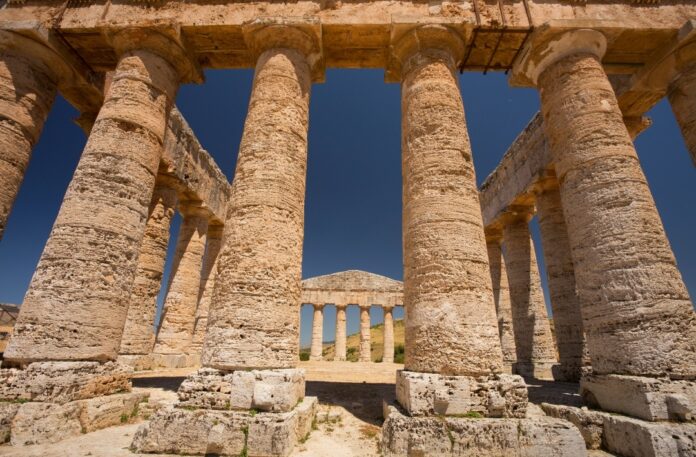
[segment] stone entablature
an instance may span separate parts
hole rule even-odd
[[[302,281],[302,303],[317,304],[333,304],[339,306],[351,305],[392,307],[403,305],[403,283],[384,276],[357,270],[349,270],[341,272],[306,279]]]

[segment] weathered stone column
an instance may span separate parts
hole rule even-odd
[[[195,314],[193,335],[192,342],[189,348],[189,355],[193,357],[198,364],[200,361],[200,356],[207,328],[208,313],[216,278],[217,268],[217,259],[223,243],[223,236],[224,226],[220,225],[209,225],[206,235],[206,246],[202,269],[198,303]]]
[[[299,312],[306,175],[308,112],[312,76],[310,62],[315,43],[310,35],[296,28],[279,26],[262,28],[248,34],[249,43],[258,56],[252,92],[237,164],[228,213],[228,234],[218,262],[218,276],[211,306],[202,362],[204,366],[228,370],[246,368],[295,368],[298,362]]]
[[[346,305],[340,304],[336,304],[336,320],[335,343],[335,361],[346,361]]]
[[[192,341],[194,328],[194,320],[200,292],[203,257],[205,250],[209,216],[208,211],[196,202],[181,202],[179,206],[183,219],[180,229],[167,293],[153,351],[155,355],[155,363],[167,367],[175,367],[190,366],[192,361],[187,359]]]
[[[177,202],[177,191],[172,178],[165,176],[158,176],[150,206],[131,295],[119,353],[119,361],[138,369],[152,369],[152,352],[155,340],[154,326],[158,295],[161,289],[170,235],[170,229]]]
[[[682,70],[669,87],[668,96],[671,106],[680,128],[693,162],[696,166],[696,62],[694,62]]]
[[[11,32],[1,31],[0,36],[0,184],[0,240],[3,235],[9,215],[15,200],[31,157],[32,150],[39,138],[45,121],[55,99],[59,77],[57,70],[60,59],[50,50],[40,43]]]
[[[401,64],[402,95],[402,144],[404,264],[404,303],[408,318],[405,323],[405,369],[409,371],[455,375],[476,376],[500,372],[502,368],[502,356],[498,334],[480,206],[463,106],[456,74],[456,63],[463,51],[463,44],[458,35],[443,27],[420,27],[402,38],[395,50]]]
[[[322,360],[323,340],[323,304],[313,304],[313,311],[312,334],[310,360]]]
[[[506,268],[508,276],[517,360],[513,366],[514,372],[522,376],[553,380],[552,367],[558,362],[547,312],[537,263],[533,240],[529,231],[528,223],[532,216],[531,212],[522,212],[510,215],[503,229],[503,239]]]
[[[536,199],[542,245],[548,281],[549,292],[559,356],[559,365],[554,372],[554,379],[564,381],[579,382],[582,366],[589,366],[589,358],[585,346],[581,309],[576,290],[575,274],[557,179],[549,178],[544,181],[543,187],[537,192]]]
[[[360,336],[359,359],[360,362],[371,362],[371,340],[370,317],[370,309],[371,305],[366,305],[360,304],[359,308],[360,310]]]
[[[509,286],[507,273],[501,250],[502,233],[500,231],[490,235],[486,232],[486,241],[491,274],[493,295],[495,304],[498,321],[498,329],[503,355],[504,370],[508,373],[512,373],[512,367],[517,359],[513,326]]]
[[[386,363],[394,363],[394,333],[393,310],[393,306],[384,306],[383,309],[384,313],[383,354],[382,362]]]
[[[696,315],[680,274],[654,202],[613,91],[600,61],[606,47],[606,40],[600,32],[589,30],[576,30],[552,38],[548,46],[541,47],[527,57],[534,62],[530,78],[540,89],[544,127],[555,164],[575,270],[576,285],[582,306],[583,321],[594,375],[583,379],[585,397],[596,401],[605,409],[621,412],[632,406],[630,414],[653,419],[682,414],[676,411],[667,391],[681,390],[696,399],[696,387],[676,381],[657,381],[657,377],[667,376],[672,379],[696,379]],[[615,393],[627,389],[636,392],[630,406]],[[642,402],[642,413],[636,405]]]
[[[115,359],[119,349],[140,249],[160,158],[167,117],[180,80],[189,79],[195,72],[178,43],[158,33],[141,34],[135,38],[124,31],[113,38],[114,46],[120,56],[112,82],[82,155],[28,290],[9,345],[5,354],[6,360],[16,364],[45,360],[82,360],[105,361]]]

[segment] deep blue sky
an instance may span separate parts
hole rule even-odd
[[[375,70],[329,70],[324,84],[314,85],[311,101],[304,256],[303,266],[304,278],[349,269],[362,269],[398,279],[402,278],[401,227],[400,105],[399,85],[383,83],[383,72]],[[60,97],[54,106],[34,155],[4,236],[0,243],[0,302],[20,304],[58,211],[64,193],[85,142],[84,133],[70,121],[78,114]],[[696,174],[668,104],[663,101],[649,113],[655,124],[637,139],[637,148],[682,273],[692,296],[696,296]],[[504,74],[466,73],[460,79],[479,184],[494,169],[507,148],[538,108],[538,96],[535,90],[508,88]],[[205,85],[182,87],[177,104],[204,146],[213,156],[226,175],[232,177],[251,87],[252,71],[208,71]],[[302,344],[308,344],[312,313],[305,307],[302,312]],[[335,312],[331,306],[326,311],[325,340],[333,340]],[[357,309],[348,312],[349,334],[358,329]],[[544,278],[537,225],[533,220],[532,226]],[[382,321],[381,311],[373,312],[373,324]],[[175,235],[179,222],[178,217],[172,227]]]

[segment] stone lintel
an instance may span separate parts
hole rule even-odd
[[[246,22],[242,25],[242,32],[247,45],[255,63],[261,54],[267,50],[277,48],[285,48],[297,50],[305,56],[311,70],[312,81],[316,83],[323,82],[325,77],[325,63],[322,45],[322,29],[319,20],[315,18],[280,17],[262,17]]]
[[[577,457],[586,455],[585,443],[578,429],[567,421],[546,417],[513,419],[505,418],[425,417],[409,417],[392,405],[385,405],[384,410],[385,420],[382,430],[382,452],[385,457],[424,456],[461,456],[466,455],[489,456],[505,456],[509,455],[530,456]]]
[[[476,417],[515,417],[520,418],[525,417],[528,401],[526,384],[520,376],[503,374],[477,377],[461,376],[453,376],[397,370],[396,397],[400,405],[412,416],[451,416],[470,415]]]
[[[305,388],[305,379],[304,370],[300,369],[253,370],[247,371],[240,370],[229,372],[208,368],[202,368],[187,378],[180,387],[178,393],[181,406],[199,408],[223,410],[254,410],[272,412],[289,412],[304,398]]]
[[[6,368],[0,369],[0,400],[8,401],[17,400],[27,400],[35,402],[42,402],[63,403],[131,390],[131,373],[128,369],[113,362],[102,363],[89,361],[62,362],[34,362],[23,368]]]
[[[163,408],[139,428],[135,435],[131,448],[138,453],[162,453],[182,455],[213,455],[286,456],[290,454],[297,443],[306,439],[311,431],[318,403],[316,397],[306,397],[289,412],[279,413],[261,412],[253,415],[248,411],[226,411],[203,409]]]
[[[611,374],[609,375],[584,375],[580,383],[580,392],[587,404],[591,406],[600,407],[604,410],[623,414],[649,421],[671,420],[682,421],[696,420],[696,381],[678,380],[671,380],[667,378],[654,378]]]

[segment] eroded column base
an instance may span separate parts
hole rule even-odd
[[[696,423],[691,424],[668,422],[655,423],[610,413],[582,408],[560,405],[542,404],[542,408],[547,415],[568,421],[574,424],[583,436],[587,449],[602,449],[615,455],[628,455],[636,457],[655,457],[660,456],[691,457],[696,455]]]
[[[385,457],[422,455],[455,456],[499,457],[511,455],[531,457],[577,457],[586,455],[585,443],[578,430],[571,423],[561,420],[543,417],[519,419],[444,417],[410,417],[404,414],[395,405],[385,405],[385,420],[382,430],[382,452]]]
[[[179,401],[175,406],[158,411],[151,419],[150,423],[142,426],[137,432],[132,445],[133,451],[145,453],[168,453],[192,455],[207,455],[212,454],[227,455],[288,456],[298,441],[303,439],[309,434],[316,411],[317,398],[304,397],[305,385],[304,369],[257,370],[229,372],[203,367],[183,382],[178,391]]]
[[[454,376],[398,370],[396,381],[396,395],[398,403],[412,416],[437,415],[471,415],[475,417],[525,417],[528,401],[527,388],[523,379],[516,375],[501,374],[478,377]]]
[[[606,411],[616,412],[648,421],[670,420],[681,421],[696,420],[696,381],[672,380],[665,378],[654,378],[611,374],[613,375],[584,375],[580,382],[580,393],[588,406],[601,408]]]
[[[169,369],[186,368],[200,366],[200,356],[196,355],[180,354],[152,354],[153,360],[154,368],[162,368]]]
[[[546,380],[553,381],[554,377],[553,372],[558,368],[558,363],[552,362],[515,362],[512,366],[513,373],[525,377],[540,380]]]
[[[155,364],[154,359],[152,354],[123,354],[118,356],[117,361],[120,365],[124,366],[134,371],[143,371],[152,370],[155,368]]]

